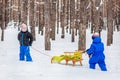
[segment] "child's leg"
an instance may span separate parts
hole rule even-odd
[[[26,57],[26,61],[32,61],[31,55],[30,54],[30,50],[29,46],[25,46],[24,52],[25,52]]]
[[[19,57],[20,61],[24,61],[25,59],[24,46],[20,46],[20,52]]]
[[[106,65],[104,60],[98,62],[99,66],[100,67],[102,71],[107,71]]]
[[[93,63],[90,63],[90,69],[95,69],[95,65],[97,64]]]

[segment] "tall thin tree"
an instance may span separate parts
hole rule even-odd
[[[74,42],[75,40],[74,30],[75,28],[74,29],[75,25],[74,21],[75,17],[75,0],[71,0],[70,3],[70,21],[71,33],[72,33],[71,36],[71,41]]]
[[[62,19],[60,19],[62,31],[61,39],[62,38],[66,37],[65,36],[65,27],[64,24],[65,26],[64,22],[64,18],[65,20],[64,15],[65,9],[64,8],[65,4],[64,6],[65,2],[65,0],[61,0],[61,7],[60,18]]]
[[[108,13],[107,11],[107,46],[110,46],[113,42],[113,0],[108,0],[107,5],[108,6],[107,9]]]
[[[49,2],[51,1],[47,0],[44,0],[45,4],[44,5],[44,9],[45,13],[44,11],[45,15],[45,50],[50,50],[51,49],[50,36],[50,11],[48,10],[50,10],[49,6]]]
[[[4,35],[5,23],[5,0],[2,0],[2,28],[1,26],[2,30],[1,41],[4,41]]]
[[[35,1],[34,0],[30,0],[29,4],[30,2],[30,8],[29,12],[30,10],[29,15],[29,23],[31,27],[31,32],[33,36],[33,39],[36,40],[35,33],[35,24],[34,13],[34,9]]]
[[[80,21],[79,34],[78,47],[79,50],[85,50],[86,48],[86,28],[85,15],[85,8],[87,8],[83,5],[85,5],[85,1],[87,0],[80,0]]]
[[[56,0],[52,0],[52,4],[51,17],[51,32],[52,30],[51,36],[52,40],[55,40],[56,28]]]

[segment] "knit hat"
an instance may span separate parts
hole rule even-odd
[[[92,35],[92,39],[97,38],[95,37],[99,37],[99,34],[100,33],[96,32]]]
[[[27,31],[27,25],[23,23],[20,25],[20,27],[23,32]]]

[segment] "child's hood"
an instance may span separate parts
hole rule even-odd
[[[93,43],[100,43],[101,42],[101,38],[99,37],[97,37],[93,39]]]

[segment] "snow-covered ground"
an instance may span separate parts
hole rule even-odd
[[[56,36],[56,40],[51,42],[52,46],[51,51],[45,51],[44,48],[44,37],[37,34],[37,41],[33,43],[32,47],[31,48],[31,53],[33,60],[33,62],[20,62],[19,59],[19,44],[17,40],[17,36],[18,32],[17,29],[9,28],[6,30],[5,31],[5,41],[3,42],[0,41],[0,80],[120,80],[120,38],[120,32],[114,32],[114,44],[109,47],[106,46],[106,31],[103,31],[102,33],[102,37],[103,41],[105,44],[105,48],[106,62],[108,70],[107,72],[103,72],[98,68],[100,67],[96,66],[96,70],[93,70],[89,69],[88,58],[88,56],[84,54],[83,57],[83,66],[79,66],[79,62],[75,67],[72,67],[71,62],[70,65],[66,66],[64,61],[60,64],[52,64],[50,63],[51,57],[46,56],[40,53],[41,52],[53,56],[54,55],[59,55],[66,51],[73,51],[77,49],[78,44],[77,43],[77,39],[79,38],[75,37],[76,39],[74,43],[71,43],[71,36],[68,34],[66,34],[65,39],[61,39],[59,34]],[[91,35],[88,29],[87,32],[87,41],[86,45],[88,49],[91,43]],[[36,51],[32,48],[34,48],[40,51],[40,52]]]

